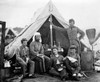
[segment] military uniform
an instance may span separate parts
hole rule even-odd
[[[44,72],[48,71],[49,69],[50,64],[49,66],[50,62],[50,58],[44,55],[44,50],[42,44],[39,42],[35,41],[31,43],[30,46],[30,54],[31,52],[30,58],[34,61],[35,61],[39,62],[40,66],[41,73]],[[39,55],[43,55],[44,56],[39,56]]]
[[[75,26],[69,26],[69,28],[67,28],[67,32],[70,44],[70,46],[73,45],[77,45],[75,46],[79,47],[79,40],[83,38],[84,36],[84,32],[77,27]],[[80,36],[79,39],[78,39],[77,35],[79,32]]]
[[[71,53],[69,49],[68,57],[67,55],[64,59],[64,65],[66,66],[66,70],[69,74],[70,75],[74,74],[75,72],[75,74],[78,73],[79,73],[80,69],[80,56],[76,53]]]
[[[67,77],[67,73],[64,66],[63,66],[63,58],[65,58],[62,55],[58,55],[58,57],[55,55],[51,57],[51,62],[53,63],[51,64],[51,70],[52,70],[50,73],[52,73],[53,75],[57,75],[60,76],[62,79],[63,77]],[[54,71],[52,72],[52,71]]]
[[[32,61],[29,57],[29,50],[27,46],[23,47],[25,46],[20,46],[20,50],[19,48],[17,55],[17,60],[21,66],[23,71],[23,75],[25,75],[26,69],[29,64],[29,74],[35,75],[34,74],[34,69],[35,65],[34,61]]]

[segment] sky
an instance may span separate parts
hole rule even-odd
[[[76,21],[75,22],[76,26],[77,26],[84,30],[90,28],[96,28],[98,33],[100,30],[100,8],[99,10],[100,6],[100,0],[52,0],[53,4],[55,5],[62,16],[66,21],[67,21],[72,18]],[[6,26],[10,28],[19,27],[24,27],[30,23],[35,11],[40,8],[45,6],[49,1],[50,0],[0,0],[0,21],[6,21]]]

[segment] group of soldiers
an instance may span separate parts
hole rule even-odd
[[[70,19],[69,22],[69,28],[65,29],[66,28],[60,28],[56,26],[53,24],[52,24],[54,29],[55,28],[63,30],[67,32],[70,44],[70,46],[68,50],[68,53],[66,57],[64,57],[60,54],[58,52],[58,48],[54,46],[54,47],[51,48],[52,53],[51,53],[50,57],[46,56],[44,53],[44,49],[42,43],[40,41],[41,35],[39,34],[35,35],[35,41],[32,41],[29,46],[28,48],[27,45],[27,40],[28,39],[24,38],[21,40],[21,44],[22,44],[18,50],[17,48],[16,58],[19,64],[21,65],[22,69],[22,78],[29,77],[36,78],[35,73],[35,66],[36,62],[38,62],[40,70],[41,70],[41,73],[39,74],[48,73],[55,76],[55,75],[60,76],[60,77],[62,80],[66,80],[70,77],[75,77],[76,81],[77,79],[77,77],[82,77],[82,74],[80,73],[81,69],[80,64],[79,45],[79,40],[81,40],[84,36],[85,35],[83,31],[78,28],[79,27],[74,26],[75,22],[73,19]],[[26,69],[28,65],[29,71],[28,69],[28,73],[26,76]],[[78,38],[77,35],[79,32],[80,36]]]

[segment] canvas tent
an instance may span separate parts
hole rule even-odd
[[[24,29],[20,27],[16,27],[12,29],[18,34]]]
[[[8,35],[12,35],[16,37],[17,35],[17,33],[11,28],[5,28],[5,37]],[[0,31],[1,33],[1,28]]]
[[[27,40],[30,40],[34,34],[35,32],[39,31],[41,34],[42,38],[42,42],[43,44],[47,43],[45,44],[50,44],[50,24],[49,19],[52,14],[52,17],[53,21],[52,19],[53,24],[55,24],[57,26],[64,28],[68,28],[68,24],[67,23],[64,19],[60,14],[54,4],[50,1],[44,8],[39,10],[40,11],[35,12],[32,22],[27,28],[23,29],[21,33],[15,38],[13,42],[9,44],[6,48],[8,48],[10,53],[11,50],[13,53],[12,49],[19,47],[21,44],[21,39],[23,38],[27,38]],[[68,37],[66,32],[64,33],[63,33],[60,31],[53,29],[53,41],[59,42],[61,43],[61,47],[62,47],[67,49],[69,46],[69,42]]]
[[[15,38],[17,35],[17,34],[13,29],[9,28],[7,28],[5,34],[6,37],[9,33],[9,35],[13,35]]]

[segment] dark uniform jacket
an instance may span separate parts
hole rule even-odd
[[[73,58],[78,60],[77,61],[77,62],[80,66],[80,58],[79,54],[75,53],[76,54],[70,53],[70,52],[69,50],[68,56]]]
[[[52,67],[58,71],[60,68],[63,68],[63,58],[65,58],[61,55],[57,56],[59,57],[53,56],[51,57]],[[59,63],[56,62],[59,61]]]

